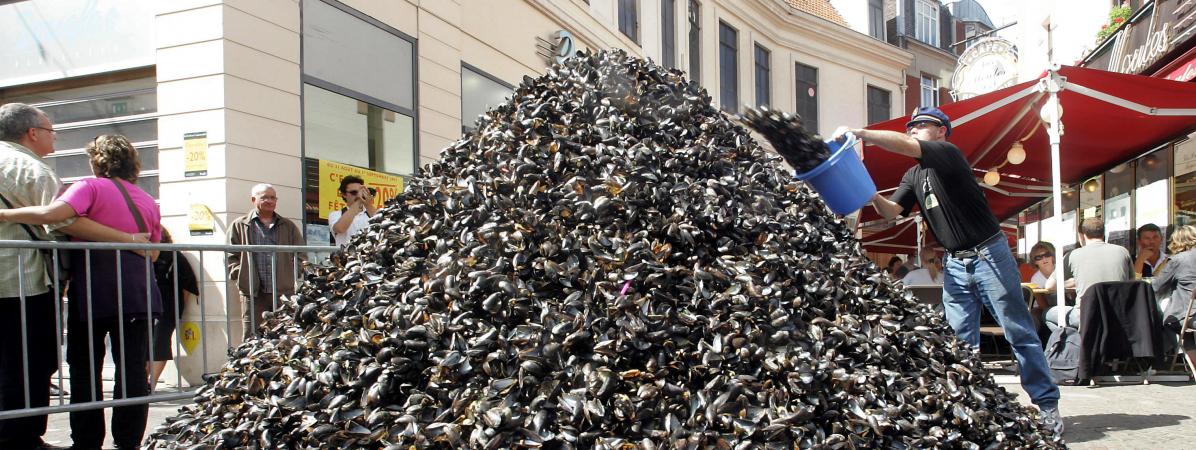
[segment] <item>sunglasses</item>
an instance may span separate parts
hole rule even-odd
[[[1032,260],[1036,261],[1036,262],[1048,257],[1052,257],[1055,255],[1052,253],[1044,253],[1042,254],[1034,255]]]

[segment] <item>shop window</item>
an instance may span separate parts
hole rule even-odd
[[[921,77],[921,106],[930,107],[935,107],[939,106],[939,82],[938,78],[924,74]]]
[[[618,0],[618,25],[620,31],[634,42],[639,44],[638,11],[638,0]]]
[[[676,0],[661,0],[661,9],[662,51],[661,64],[668,69],[676,68],[676,15]]]
[[[462,126],[463,132],[469,132],[473,129],[478,118],[487,111],[505,102],[514,90],[512,86],[467,64],[462,64],[461,74],[462,78],[461,92],[462,110]]]
[[[393,105],[395,109],[414,110],[414,74],[412,69],[414,62],[414,41],[394,29],[338,3],[319,0],[303,0],[303,67],[305,79],[309,82],[312,78],[374,99],[372,103],[383,105]]]
[[[80,179],[93,176],[84,148],[99,135],[119,134],[128,138],[138,150],[141,166],[138,185],[157,199],[158,185],[157,106],[155,78],[147,77],[91,85],[78,88],[50,90],[19,96],[6,97],[2,103],[17,102],[37,106],[49,116],[57,133],[54,153],[47,156],[46,162],[67,185]]]
[[[867,104],[868,124],[874,124],[890,119],[891,109],[891,95],[890,91],[869,85],[867,88]]]
[[[817,134],[818,127],[818,72],[817,68],[799,63],[795,63],[796,91],[796,112],[801,118],[806,129]]]
[[[688,4],[688,27],[689,79],[690,81],[699,85],[701,84],[701,48],[700,3],[696,0],[690,0]]]
[[[303,0],[303,138],[304,217],[308,242],[315,245],[328,244],[327,214],[341,205],[336,193],[339,178],[350,173],[363,176],[371,186],[379,189],[380,202],[401,192],[402,178],[415,172],[418,159],[415,128],[416,108],[414,96],[415,39],[381,22],[333,0]]]
[[[754,45],[755,61],[755,79],[756,101],[756,106],[767,106],[770,104],[771,92],[771,56],[769,50],[758,44]]]
[[[1104,192],[1103,213],[1107,242],[1123,246],[1132,253],[1135,249],[1133,233],[1131,192],[1134,184],[1135,163],[1129,162],[1115,167],[1107,172],[1104,177]]]
[[[1174,204],[1175,218],[1174,226],[1196,225],[1196,139],[1193,139],[1196,135],[1192,135],[1186,140],[1175,145],[1174,156],[1174,176],[1175,184],[1174,188],[1175,194]]]
[[[883,0],[868,0],[868,10],[869,32],[870,36],[880,40],[885,40],[885,24],[883,6]]]
[[[1135,174],[1134,229],[1147,224],[1154,224],[1167,231],[1171,224],[1169,182],[1172,156],[1171,147],[1167,146],[1144,156],[1137,161],[1137,169]]]
[[[1102,212],[1103,186],[1103,177],[1098,175],[1081,183],[1078,189],[1080,200],[1079,206],[1080,210],[1079,218],[1082,220],[1091,217],[1100,217]]]
[[[720,21],[719,26],[720,89],[720,103],[723,110],[733,113],[737,112],[739,102],[738,97],[737,31],[725,23]]]
[[[939,47],[939,4],[937,0],[915,0],[915,38],[925,43],[935,47]]]
[[[408,175],[414,173],[415,165],[412,137],[413,133],[413,119],[409,116],[359,100],[311,85],[304,85],[304,127],[305,157],[339,162],[381,172]]]

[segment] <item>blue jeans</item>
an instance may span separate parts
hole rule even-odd
[[[945,258],[943,303],[945,316],[959,338],[979,350],[981,307],[986,307],[1003,329],[1020,366],[1021,383],[1035,405],[1051,408],[1058,406],[1059,390],[1050,377],[1044,352],[1022,293],[1018,268],[1002,234],[982,245],[976,257],[958,258],[949,255]]]

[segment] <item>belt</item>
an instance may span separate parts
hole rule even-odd
[[[949,254],[956,259],[960,259],[973,258],[979,255],[982,249],[998,238],[1002,237],[1004,233],[999,231],[999,232],[989,238],[988,238],[978,245],[974,247],[956,251],[950,251]]]

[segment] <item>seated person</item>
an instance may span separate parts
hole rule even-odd
[[[1137,229],[1137,250],[1134,262],[1135,273],[1142,278],[1150,278],[1158,275],[1168,261],[1168,255],[1163,247],[1163,239],[1160,227],[1152,223],[1148,223]]]
[[[1152,286],[1162,309],[1164,326],[1179,331],[1181,322],[1186,317],[1190,317],[1195,313],[1188,309],[1193,290],[1196,289],[1196,226],[1186,225],[1177,229],[1172,235],[1168,249],[1172,256],[1170,260],[1155,276]]]
[[[1055,249],[1052,243],[1044,241],[1040,241],[1031,248],[1030,255],[1035,270],[1028,281],[1038,287],[1045,287],[1050,276],[1052,275],[1055,268]]]
[[[1103,219],[1096,217],[1091,217],[1084,220],[1080,226],[1078,236],[1081,247],[1074,250],[1066,256],[1063,262],[1063,275],[1065,279],[1074,280],[1078,299],[1082,299],[1088,287],[1098,282],[1125,281],[1134,280],[1133,261],[1125,247],[1104,242],[1105,233]],[[1059,321],[1060,309],[1066,316],[1066,326],[1078,329],[1080,318],[1079,309],[1080,305],[1078,301],[1075,308],[1063,305],[1052,307],[1046,314],[1047,327],[1053,331],[1060,326]],[[1048,279],[1045,287],[1049,290],[1055,290],[1055,277]]]
[[[944,278],[942,271],[942,255],[936,254],[932,249],[925,249],[922,251],[923,259],[923,267],[911,271],[902,278],[902,283],[907,286],[918,285],[942,285]]]

